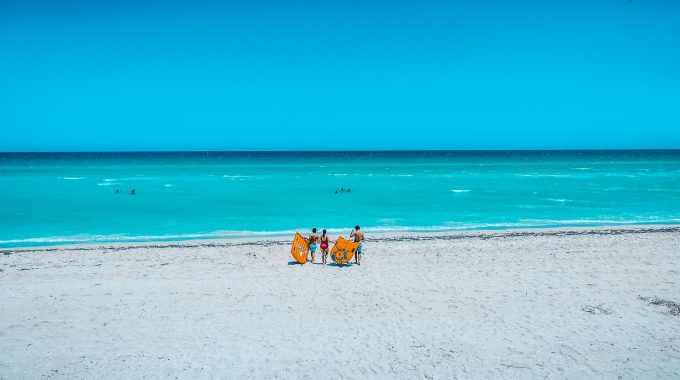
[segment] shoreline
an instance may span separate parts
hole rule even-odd
[[[380,242],[417,241],[471,239],[479,238],[486,239],[509,237],[538,236],[599,235],[612,235],[636,233],[651,233],[680,232],[680,224],[645,224],[643,225],[609,225],[586,227],[513,228],[503,229],[418,232],[383,232],[373,233],[367,228],[367,243]],[[142,248],[198,248],[270,245],[290,245],[293,238],[285,234],[260,237],[231,237],[215,239],[193,239],[158,241],[154,240],[146,241],[133,241],[86,243],[8,247],[0,247],[0,253],[5,255],[24,252],[86,251],[101,250],[111,250],[115,251]],[[329,234],[334,241],[338,234]]]
[[[207,242],[241,240],[284,240],[298,232],[306,232],[308,227],[288,230],[256,231],[247,230],[219,231],[204,233],[182,233],[166,235],[134,236],[126,236],[117,234],[107,235],[87,235],[54,236],[35,238],[0,240],[0,251],[7,250],[65,247],[94,246],[105,246],[119,244],[151,244],[158,245],[188,242]],[[418,235],[499,232],[514,231],[549,231],[556,230],[618,228],[637,228],[680,227],[680,220],[666,221],[657,223],[647,222],[608,222],[579,224],[549,225],[507,225],[476,227],[471,226],[458,228],[439,226],[426,227],[421,226],[363,227],[364,231],[372,236],[393,235]],[[351,227],[345,228],[327,228],[328,234],[332,236],[344,235]]]

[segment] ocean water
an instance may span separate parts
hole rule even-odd
[[[216,152],[166,153],[72,153],[64,154],[0,153],[0,246],[4,247],[95,242],[144,241],[277,235],[287,235],[296,230],[306,232],[313,227],[329,229],[333,234],[346,233],[357,223],[369,233],[387,231],[436,231],[538,227],[680,223],[680,150],[668,151],[464,151],[436,152],[279,152],[256,153]],[[134,187],[136,195],[128,194]]]

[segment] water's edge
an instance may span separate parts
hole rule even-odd
[[[292,236],[297,232],[304,234],[310,233],[309,228],[297,228],[299,229],[272,231],[216,231],[208,233],[196,233],[148,236],[108,235],[81,235],[41,237],[0,241],[0,249],[10,248],[72,245],[122,243],[156,243],[167,242],[259,238],[272,238]],[[540,230],[568,228],[589,228],[623,226],[667,226],[680,225],[680,220],[674,219],[660,221],[608,221],[586,220],[564,221],[547,221],[543,224],[537,223],[493,224],[483,223],[452,227],[453,226],[384,226],[362,228],[369,234],[410,233],[422,234],[427,233],[439,233],[473,231],[504,231],[533,229]],[[327,232],[330,236],[347,234],[348,230],[344,228],[328,228]]]
[[[615,235],[661,233],[680,233],[680,225],[649,225],[577,227],[543,228],[524,228],[475,231],[419,232],[384,232],[371,234],[367,238],[368,244],[381,243],[396,243],[404,241],[422,241],[445,240],[513,238],[530,237],[546,237],[592,235],[610,236]],[[162,242],[120,242],[108,244],[78,244],[46,246],[4,248],[0,249],[0,254],[7,255],[19,253],[39,253],[93,251],[102,251],[111,252],[138,249],[180,249],[249,246],[285,246],[290,244],[290,239],[283,236],[263,237],[186,240],[182,240]]]

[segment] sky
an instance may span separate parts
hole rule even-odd
[[[256,1],[14,1],[0,0],[0,151],[156,151],[179,150],[378,150],[401,149],[590,149],[680,148],[680,0],[544,1]]]

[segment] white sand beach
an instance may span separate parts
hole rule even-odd
[[[0,250],[0,379],[49,378],[299,378],[680,378],[680,315],[674,315],[673,303],[653,305],[651,297],[680,303],[680,227],[645,227],[369,235],[361,266],[292,265],[288,239],[257,239],[51,247]]]

